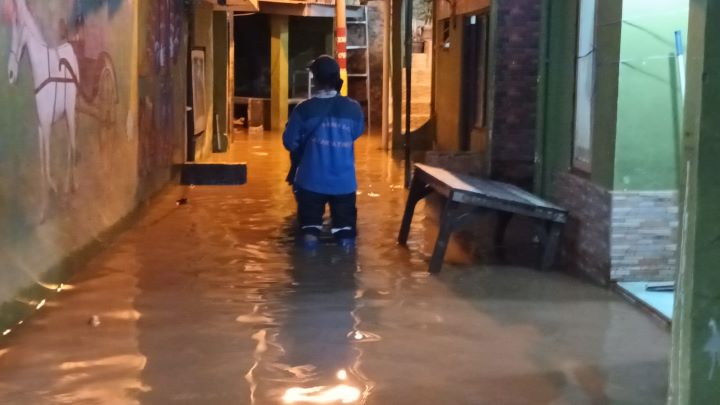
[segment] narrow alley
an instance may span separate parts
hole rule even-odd
[[[168,187],[142,210],[136,224],[107,245],[103,252],[89,261],[39,312],[8,337],[0,350],[0,404],[232,404],[312,403],[421,404],[663,404],[667,395],[669,334],[663,326],[609,291],[564,274],[511,266],[449,265],[437,276],[428,275],[426,259],[435,234],[432,210],[421,205],[408,249],[397,246],[395,241],[406,193],[402,186],[402,162],[379,150],[375,138],[362,139],[357,145],[359,189],[359,236],[357,253],[349,254],[328,243],[314,257],[295,248],[293,235],[295,202],[284,180],[288,163],[278,135],[239,135],[229,154],[248,163],[249,183],[240,187]]]
[[[720,30],[720,3],[703,0],[541,0],[0,0],[0,405],[188,404],[537,405],[720,405],[720,189],[720,114]]]

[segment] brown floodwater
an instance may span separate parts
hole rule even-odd
[[[240,135],[230,154],[214,158],[248,161],[249,184],[239,187],[169,187],[145,209],[140,220],[76,273],[66,286],[30,319],[0,341],[0,404],[383,404],[661,404],[665,402],[670,334],[661,326],[608,291],[558,272],[541,273],[521,266],[476,264],[463,243],[452,243],[443,273],[431,277],[425,270],[435,231],[433,210],[420,204],[407,249],[395,244],[405,198],[401,162],[378,150],[376,140],[366,138],[357,145],[359,187],[359,238],[356,253],[347,253],[327,242],[313,255],[297,249],[294,243],[294,199],[283,180],[289,163],[277,135]],[[182,196],[188,204],[174,204]]]

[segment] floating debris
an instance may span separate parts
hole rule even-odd
[[[93,327],[97,327],[100,326],[101,322],[99,316],[95,315],[94,315],[88,320],[88,324]]]
[[[176,201],[176,205],[178,206],[185,205],[188,203],[188,199],[183,197],[184,198],[181,198]]]

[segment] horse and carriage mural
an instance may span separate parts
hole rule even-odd
[[[110,54],[97,46],[98,38],[85,23],[85,14],[78,6],[84,0],[77,0],[69,19],[61,18],[57,22],[58,40],[55,44],[50,44],[26,0],[1,0],[2,4],[2,22],[9,26],[10,36],[7,76],[10,84],[16,84],[22,74],[30,74],[32,78],[35,105],[37,114],[37,129],[41,182],[41,220],[44,220],[48,207],[48,194],[61,192],[52,172],[50,147],[54,124],[64,121],[67,128],[67,141],[65,159],[64,193],[71,193],[77,190],[78,183],[75,171],[78,162],[77,147],[78,113],[91,117],[99,124],[101,139],[114,131],[118,120],[118,107],[119,103],[117,73]],[[29,65],[29,72],[20,72],[24,67]],[[26,58],[29,64],[23,64]],[[95,4],[104,3],[96,0]],[[99,144],[103,146],[103,138]]]

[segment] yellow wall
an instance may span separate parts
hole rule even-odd
[[[443,45],[443,20],[437,21],[434,27],[436,39],[435,38],[436,56],[434,73],[436,83],[434,101],[434,109],[436,116],[436,133],[437,149],[446,151],[459,150],[459,133],[461,102],[462,52],[462,17],[454,17],[455,25],[450,19],[450,47],[446,49]]]

